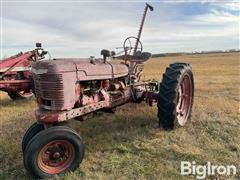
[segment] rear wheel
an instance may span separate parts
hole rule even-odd
[[[72,129],[65,126],[54,126],[43,130],[34,136],[29,142],[24,152],[24,163],[26,168],[34,177],[39,178],[51,177],[54,175],[59,174],[57,175],[63,174],[68,171],[72,171],[76,169],[82,161],[84,154],[84,147],[81,139],[79,135]]]
[[[9,97],[13,100],[29,99],[34,95],[31,90],[28,92],[24,91],[20,91],[8,92]]]
[[[162,83],[161,81],[160,85],[160,89],[158,97],[158,108],[159,126],[165,129],[173,129],[179,126],[184,126],[189,119],[190,118],[193,101],[194,93],[194,83],[192,70],[190,65],[185,63],[174,63],[169,66],[163,75]]]

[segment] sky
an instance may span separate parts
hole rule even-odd
[[[125,38],[129,36],[137,36],[138,30],[146,1],[154,7],[154,12],[148,12],[144,26],[141,39],[143,46],[143,51],[154,53],[177,52],[187,52],[213,50],[239,49],[240,5],[238,0],[200,0],[196,1],[190,0],[127,1],[81,1],[73,0],[69,1],[65,0],[44,0],[40,1],[32,0],[2,0],[1,5],[1,58],[11,56],[21,51],[24,52],[34,49],[36,42],[41,42],[44,48],[51,53],[52,58],[65,57],[89,57],[91,56],[100,57],[100,49],[107,49],[117,51],[116,47],[121,47]]]

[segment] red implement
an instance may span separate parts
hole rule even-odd
[[[32,78],[31,67],[32,63],[44,58],[44,56],[47,52],[42,49],[40,43],[36,43],[36,49],[32,51],[30,51],[23,53],[22,52],[14,56],[4,59],[0,61],[0,90],[3,91],[7,92],[11,99],[15,100],[20,99],[24,99],[29,98],[33,96],[32,88],[33,86],[32,82]]]

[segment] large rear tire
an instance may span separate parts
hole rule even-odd
[[[175,63],[168,66],[163,76],[162,82],[160,84],[160,90],[158,96],[158,110],[159,126],[166,130],[170,130],[180,126],[184,126],[190,118],[193,103],[194,91],[194,82],[192,70],[190,65],[185,63]]]
[[[47,178],[51,177],[55,175],[60,175],[65,173],[69,171],[72,171],[78,168],[84,156],[84,147],[81,139],[79,135],[72,129],[68,127],[64,126],[54,126],[43,130],[35,135],[29,142],[24,152],[24,164],[26,169],[36,178]]]

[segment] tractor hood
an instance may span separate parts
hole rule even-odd
[[[79,80],[88,80],[109,79],[122,77],[128,75],[128,68],[126,65],[122,64],[113,64],[108,62],[104,63],[102,59],[96,60],[92,62],[88,59],[77,58],[71,59],[70,58],[66,59],[61,58],[61,59],[48,60],[42,61],[37,62],[32,65],[32,72],[36,74],[61,74],[71,72],[76,72],[76,76],[77,76]]]

